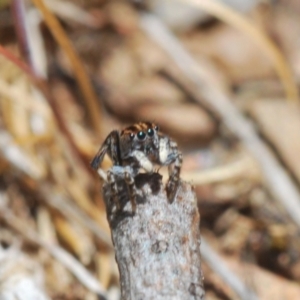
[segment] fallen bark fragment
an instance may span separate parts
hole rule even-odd
[[[200,218],[197,207],[196,197],[192,187],[187,182],[181,182],[174,203],[169,203],[161,180],[162,176],[155,172],[154,174],[138,174],[135,180],[137,188],[137,209],[135,214],[132,213],[131,205],[128,197],[127,188],[123,180],[119,179],[117,183],[119,192],[118,196],[121,206],[121,210],[117,211],[111,196],[111,190],[108,184],[104,185],[103,192],[107,207],[107,214],[112,233],[112,239],[115,247],[116,257],[120,273],[121,294],[123,299],[144,299],[165,299],[204,299],[203,276],[201,268],[200,243],[200,235],[199,224]]]

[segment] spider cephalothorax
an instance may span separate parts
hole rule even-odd
[[[122,174],[129,188],[133,212],[136,208],[135,197],[135,189],[133,177],[138,173],[141,168],[148,172],[154,172],[154,165],[169,165],[169,178],[166,188],[169,201],[172,202],[176,194],[179,178],[182,159],[181,153],[177,150],[177,144],[168,137],[160,132],[156,124],[148,122],[139,122],[120,131],[115,130],[110,133],[107,137],[92,161],[91,166],[97,171],[106,153],[112,161],[114,167],[108,171],[106,176],[104,172],[101,172],[103,178],[109,182],[113,193],[116,199],[118,191],[115,179],[115,173]],[[119,206],[117,200],[115,205]],[[174,162],[174,167],[170,166]]]

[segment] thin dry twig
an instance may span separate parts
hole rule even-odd
[[[54,13],[62,18],[71,20],[75,22],[79,23],[92,28],[96,28],[98,27],[98,23],[96,17],[95,17],[91,14],[90,14],[78,6],[74,3],[70,2],[66,2],[58,0],[45,0],[46,5],[51,9]]]
[[[258,169],[255,164],[255,161],[248,156],[245,156],[235,161],[219,166],[209,169],[204,170],[186,171],[181,171],[181,178],[186,181],[190,182],[194,185],[201,185],[210,184],[232,180],[240,178],[255,178],[258,182],[261,176]],[[164,177],[164,181],[167,177],[167,171],[164,170],[160,172]]]
[[[216,273],[220,275],[223,280],[231,287],[242,300],[258,300],[258,298],[254,291],[250,289],[230,270],[223,261],[218,255],[209,245],[202,236],[201,251],[202,256],[209,265]]]
[[[13,0],[11,4],[12,8],[12,14],[14,18],[14,23],[19,45],[22,55],[31,67],[32,72],[36,77],[41,78],[46,78],[47,74],[47,66],[46,57],[44,45],[43,40],[41,33],[39,29],[39,24],[41,20],[41,17],[36,9],[32,9],[31,11],[27,11],[24,1],[20,0]]]
[[[255,167],[255,162],[249,157],[244,157],[236,161],[220,166],[210,169],[199,171],[182,172],[181,176],[186,180],[191,182],[196,185],[210,184],[220,182],[242,178],[247,178],[251,177],[252,178],[256,176],[259,180],[259,172]]]
[[[147,34],[159,44],[168,54],[173,60],[182,72],[194,85],[196,90],[203,96],[203,100],[206,105],[213,108],[219,115],[222,119],[225,125],[239,138],[244,145],[252,154],[258,162],[264,175],[267,185],[274,198],[278,200],[285,208],[296,224],[300,227],[300,195],[298,190],[287,173],[281,166],[272,153],[257,134],[251,121],[244,117],[225,94],[220,91],[217,86],[196,61],[188,52],[173,34],[168,30],[164,24],[153,15],[148,13],[141,14],[141,26]]]
[[[12,62],[28,75],[31,79],[33,75],[31,68],[25,63],[17,57],[15,55],[0,44],[0,54],[2,55]]]
[[[46,103],[38,101],[32,97],[15,88],[14,86],[1,78],[0,79],[0,94],[3,98],[2,97],[1,101],[9,101],[15,105],[29,112],[33,113],[37,113],[42,116],[44,120],[47,120],[51,115],[51,111],[49,107]],[[24,100],[25,98],[25,101],[21,101]]]
[[[64,50],[67,54],[73,67],[76,78],[83,94],[85,96],[87,108],[90,116],[90,119],[93,125],[96,132],[100,135],[100,131],[101,113],[100,105],[98,105],[98,100],[86,71],[81,61],[71,43],[57,19],[47,7],[42,0],[31,0],[35,5],[41,12],[49,29],[54,37],[58,43]]]
[[[69,130],[67,125],[61,113],[56,104],[56,102],[45,80],[41,79],[37,77],[33,74],[33,70],[25,63],[18,58],[12,53],[8,50],[0,45],[0,54],[12,62],[23,71],[24,71],[27,76],[31,79],[33,83],[39,90],[47,100],[52,109],[52,111],[62,132],[68,143],[66,145],[70,151],[68,151],[74,155],[69,156],[76,161],[77,168],[79,169],[87,175],[87,177],[91,177],[93,173],[87,162],[85,158],[82,154],[78,149],[75,143],[72,135]]]
[[[63,215],[68,219],[75,220],[79,222],[93,233],[104,245],[110,249],[112,249],[112,244],[110,236],[93,220],[85,213],[70,202],[67,198],[62,195],[53,192],[53,190],[50,186],[45,183],[39,185],[39,193],[49,206],[56,209]]]
[[[11,165],[23,173],[29,176],[35,180],[38,180],[45,177],[45,172],[44,168],[40,165],[31,157],[27,154],[19,147],[15,144],[12,138],[8,133],[4,131],[0,131],[0,153],[6,160],[10,162]]]
[[[287,63],[285,58],[276,45],[258,28],[249,20],[244,16],[240,14],[233,9],[228,6],[220,1],[212,0],[181,0],[179,1],[191,4],[197,8],[202,9],[239,30],[250,37],[265,53],[267,58],[271,59],[274,65],[276,71],[278,75],[281,80],[286,92],[287,99],[293,102],[298,102],[298,89],[290,68]]]
[[[27,175],[38,182],[38,191],[44,200],[47,201],[48,205],[58,210],[68,219],[76,220],[78,221],[92,232],[104,245],[110,249],[112,248],[111,240],[109,236],[96,222],[92,220],[83,212],[74,205],[71,205],[67,199],[61,195],[55,194],[49,185],[41,180],[45,176],[44,171],[33,159],[14,143],[10,135],[4,131],[0,131],[0,154],[13,166],[18,170]]]

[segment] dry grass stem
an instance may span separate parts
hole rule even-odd
[[[180,0],[180,1],[189,3],[200,9],[202,9],[206,12],[210,14],[231,25],[249,36],[256,44],[260,46],[265,53],[266,57],[272,60],[276,71],[285,89],[287,97],[290,101],[294,102],[298,102],[298,89],[292,73],[290,67],[289,67],[285,58],[281,52],[271,39],[267,36],[244,16],[235,11],[228,6],[224,4],[220,1],[214,0]]]
[[[249,156],[245,156],[235,161],[228,163],[224,165],[211,168],[206,170],[184,171],[181,174],[182,179],[186,181],[190,182],[194,185],[203,185],[229,181],[243,178],[244,179],[248,178],[255,182],[261,182],[262,178],[257,165],[256,167],[256,162],[252,160]],[[160,172],[164,177],[164,181],[167,181],[168,172],[164,170]]]
[[[217,86],[201,67],[185,49],[178,39],[153,15],[144,13],[141,17],[141,26],[168,54],[186,77],[193,83],[198,92],[202,95],[206,105],[213,108],[219,115],[222,119],[225,125],[240,139],[243,144],[255,158],[259,164],[263,173],[266,183],[270,191],[273,195],[285,208],[296,224],[300,225],[300,195],[298,190],[287,173],[276,159],[273,154],[257,134],[251,122],[243,116],[226,95],[216,88]]]
[[[94,91],[89,78],[85,69],[70,41],[56,18],[43,2],[43,0],[31,0],[35,5],[41,12],[51,32],[59,44],[66,52],[68,56],[73,67],[76,78],[84,96],[85,96],[87,108],[93,125],[96,132],[100,135],[101,114],[100,107],[98,104],[98,99]]]
[[[240,299],[245,300],[257,300],[259,299],[255,292],[249,288],[246,284],[242,282],[238,276],[226,266],[225,262],[220,258],[216,252],[212,249],[204,238],[202,238],[201,249],[201,253],[204,259],[215,272],[233,289]]]

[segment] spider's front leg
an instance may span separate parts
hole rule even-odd
[[[137,195],[136,188],[134,178],[131,172],[125,171],[124,176],[125,181],[127,185],[129,193],[129,197],[131,202],[132,210],[133,214],[135,214],[136,210],[136,204],[137,206],[136,199],[136,193]]]
[[[171,203],[174,201],[178,188],[180,180],[180,173],[182,162],[182,154],[179,152],[177,157],[174,163],[174,167],[172,168],[171,164],[169,167],[169,178],[166,186],[166,190],[168,199],[170,202]]]
[[[136,151],[133,151],[132,156],[135,158],[139,165],[139,167],[143,168],[146,172],[151,173],[154,171],[154,167],[152,162],[148,159],[144,152],[138,150],[134,150]]]
[[[107,173],[107,181],[110,185],[112,199],[116,206],[117,210],[120,210],[121,208],[120,203],[118,197],[118,188],[116,180],[116,177],[114,173],[110,170],[108,170]]]
[[[97,171],[101,164],[104,158],[105,154],[108,154],[112,160],[113,164],[116,165],[120,165],[121,161],[119,153],[119,135],[118,131],[114,130],[107,137],[99,149],[97,153],[93,159],[90,164],[93,169]],[[102,178],[103,173],[100,172],[99,174]]]
[[[131,167],[127,166],[128,167],[118,166],[114,166],[109,170],[107,172],[107,181],[110,185],[111,192],[113,201],[114,202],[117,209],[117,210],[121,210],[117,180],[121,178],[125,180],[126,185],[128,189],[129,198],[131,203],[132,208],[132,212],[135,213],[136,211],[136,193],[137,195],[134,179],[135,172],[134,171]]]
[[[159,154],[161,163],[165,165],[169,165],[168,170],[169,174],[169,178],[166,187],[167,196],[170,203],[174,202],[178,188],[180,180],[180,174],[182,163],[182,153],[178,150],[177,143],[173,141],[166,137],[165,138],[161,138],[160,143],[160,152]]]

